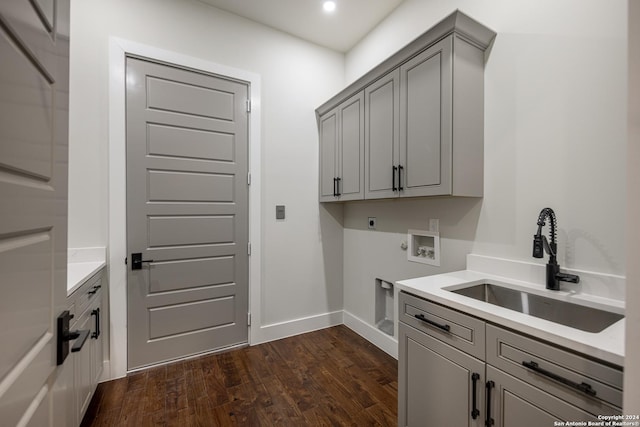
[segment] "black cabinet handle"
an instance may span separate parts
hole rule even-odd
[[[340,185],[341,179],[342,178],[338,177],[336,179],[336,195],[337,197],[341,196],[340,189]]]
[[[392,191],[397,191],[396,182],[396,171],[399,169],[395,166],[392,166]]]
[[[495,386],[495,385],[494,381],[488,381],[486,384],[486,413],[485,426],[488,427],[492,426],[495,422],[493,418],[491,416],[491,391]]]
[[[334,176],[333,181],[333,196],[336,197],[337,195],[336,186],[337,180]]]
[[[402,165],[399,165],[398,168],[398,191],[403,191],[404,189],[401,182],[401,178],[403,169],[404,169]]]
[[[142,263],[147,263],[154,262],[154,260],[143,260],[142,258],[142,254],[140,253],[133,253],[131,254],[132,260],[132,270],[138,270],[142,269]]]
[[[561,376],[551,372],[539,367],[537,363],[533,361],[529,362],[523,361],[522,365],[530,369],[535,372],[559,382],[569,387],[573,388],[590,396],[596,396],[596,391],[592,389],[591,385],[583,382],[579,384]]]
[[[97,293],[97,292],[101,287],[101,285],[96,285],[89,291],[88,292],[89,295],[93,295],[93,294]]]
[[[477,383],[481,376],[477,373],[473,373],[471,379],[472,377],[472,408],[471,415],[474,420],[480,415],[480,412],[477,407]]]
[[[100,308],[96,309],[92,310],[91,315],[96,317],[95,318],[95,332],[92,333],[91,336],[92,339],[97,339],[100,335]]]
[[[426,323],[445,331],[448,332],[450,331],[450,327],[447,323],[443,325],[425,318],[423,314],[415,314],[414,317]]]
[[[71,352],[77,352],[81,351],[83,346],[87,339],[89,335],[90,330],[78,330],[74,331],[69,331],[69,339],[76,339],[71,349]]]

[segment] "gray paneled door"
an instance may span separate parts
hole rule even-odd
[[[248,342],[248,111],[249,87],[245,82],[134,58],[127,58],[126,70],[127,196],[128,297],[128,368],[132,369]],[[133,269],[131,253],[141,253],[144,261],[139,269]]]
[[[63,366],[56,367],[56,318],[64,310],[66,301],[67,239],[67,179],[69,60],[69,2],[64,0],[1,0],[0,5],[0,326],[0,424],[4,426],[49,426],[69,425],[63,409],[71,398],[61,383],[55,380],[72,362],[69,358]]]

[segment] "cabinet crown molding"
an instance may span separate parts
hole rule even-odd
[[[484,51],[488,48],[496,36],[496,32],[488,28],[459,10],[457,9],[449,15],[385,60],[316,109],[317,119],[340,102],[346,99],[381,77],[390,70],[399,66],[424,50],[446,37],[454,33],[460,38]]]

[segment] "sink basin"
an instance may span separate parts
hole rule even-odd
[[[598,333],[624,317],[623,315],[607,311],[545,297],[518,290],[492,284],[484,283],[453,290],[451,292],[519,312],[591,333]]]

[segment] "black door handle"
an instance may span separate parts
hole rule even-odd
[[[100,335],[100,308],[95,308],[97,309],[92,310],[91,315],[96,317],[95,318],[95,332],[91,334],[91,338],[93,339],[97,339]]]
[[[142,258],[142,254],[140,253],[133,253],[131,254],[132,262],[132,270],[138,270],[142,269],[142,263],[147,263],[154,262],[154,260],[143,260]]]
[[[491,391],[495,386],[495,385],[494,381],[488,381],[486,384],[486,413],[485,426],[487,427],[491,427],[495,422],[493,418],[491,416]]]
[[[450,326],[447,324],[440,324],[436,322],[432,321],[428,319],[422,314],[415,314],[414,317],[426,323],[445,331],[448,332],[450,331]]]
[[[474,420],[480,415],[480,412],[477,407],[477,383],[481,376],[477,373],[473,373],[471,378],[472,380],[472,408],[471,415]]]
[[[396,172],[398,168],[395,166],[393,166],[392,169],[392,191],[397,191],[396,182]]]
[[[522,365],[530,369],[535,372],[559,382],[565,385],[575,389],[584,393],[590,396],[596,396],[596,391],[592,389],[591,385],[584,382],[579,384],[561,376],[551,372],[539,367],[537,363],[533,361],[529,362],[523,361]]]
[[[403,191],[404,189],[401,182],[401,178],[403,169],[404,169],[402,165],[399,165],[398,168],[398,191]]]
[[[69,339],[74,339],[76,340],[71,348],[71,352],[77,352],[81,351],[83,346],[87,339],[89,335],[90,330],[78,330],[74,331],[69,331]]]

